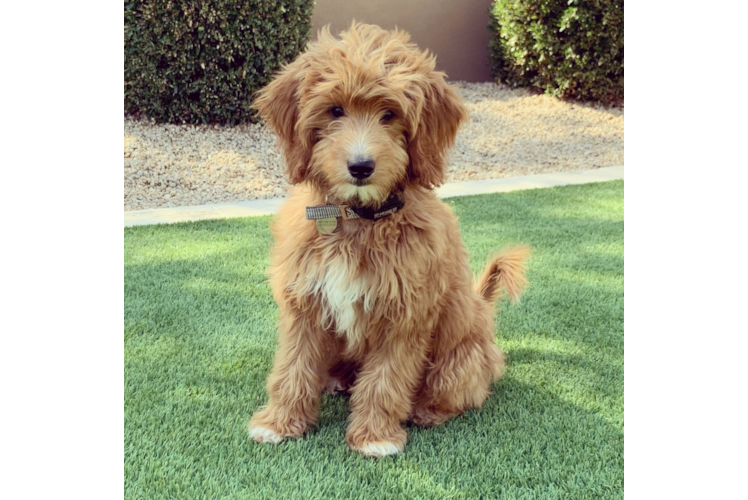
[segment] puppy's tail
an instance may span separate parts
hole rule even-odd
[[[503,290],[507,291],[513,302],[518,302],[524,288],[527,284],[525,273],[526,266],[525,261],[530,253],[530,248],[526,246],[518,246],[504,251],[490,259],[480,278],[475,284],[475,290],[489,303],[495,303],[501,295]]]

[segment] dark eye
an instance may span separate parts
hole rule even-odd
[[[388,110],[383,114],[383,115],[381,119],[382,122],[388,122],[394,118],[394,114],[392,111]]]
[[[344,116],[344,112],[342,108],[340,107],[332,107],[330,111],[331,115],[335,118],[339,118],[343,116]]]

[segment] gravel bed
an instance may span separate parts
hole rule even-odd
[[[470,122],[460,129],[445,182],[455,182],[624,165],[624,109],[566,102],[522,89],[513,89],[500,84],[452,82],[459,87],[470,111]],[[160,125],[124,117],[124,211],[281,197],[289,186],[285,179],[283,161],[272,132],[259,123],[234,127],[178,125]]]

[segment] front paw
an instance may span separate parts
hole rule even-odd
[[[399,427],[388,432],[375,434],[366,430],[350,430],[347,432],[346,439],[351,450],[358,452],[367,457],[373,457],[377,458],[387,456],[391,456],[403,452],[407,439],[407,432],[403,429]]]
[[[388,441],[380,441],[378,442],[372,442],[366,443],[359,447],[353,448],[351,449],[360,453],[364,456],[369,457],[378,458],[386,456],[393,456],[403,451],[403,445]]]
[[[307,430],[309,425],[302,420],[292,420],[281,421],[274,416],[279,412],[274,412],[271,408],[267,408],[255,414],[251,420],[248,427],[249,435],[253,440],[259,443],[268,443],[277,444],[288,438],[297,438],[302,436]]]
[[[249,429],[249,435],[255,442],[262,443],[267,443],[278,444],[285,438],[272,429],[261,425],[253,426],[250,422]]]

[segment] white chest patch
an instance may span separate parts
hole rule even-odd
[[[359,337],[363,332],[362,318],[357,317],[363,306],[363,311],[371,311],[375,296],[365,279],[358,275],[357,271],[341,256],[328,264],[323,271],[321,279],[316,276],[307,278],[307,285],[312,293],[318,294],[322,300],[324,313],[323,324],[325,328],[334,328],[338,334],[353,337]]]

